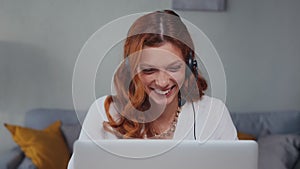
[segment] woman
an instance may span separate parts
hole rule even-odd
[[[91,107],[84,122],[82,131],[79,139],[119,139],[126,138],[149,139],[184,139],[207,140],[237,140],[237,134],[227,109],[223,102],[219,100],[205,95],[204,92],[207,88],[207,84],[205,80],[198,71],[194,53],[194,46],[188,30],[178,15],[174,12],[170,10],[163,10],[150,13],[139,18],[134,22],[129,31],[124,46],[124,61],[115,73],[114,80],[116,95],[112,96],[105,96],[97,99]]]

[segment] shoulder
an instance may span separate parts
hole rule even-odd
[[[201,133],[201,138],[208,138],[214,140],[224,139],[227,140],[227,139],[232,140],[236,139],[236,130],[231,118],[230,114],[226,106],[223,101],[217,98],[212,97],[208,96],[204,96],[198,101],[194,102],[195,105],[199,105],[198,108],[198,119],[197,117],[198,122],[203,122],[203,126],[200,127],[204,128],[202,135]]]
[[[198,119],[204,120],[205,124],[211,128],[214,128],[219,125],[223,120],[227,121],[229,116],[229,112],[226,106],[222,100],[213,97],[207,96],[203,96],[200,101],[194,102],[196,113],[197,111]]]
[[[92,104],[89,109],[89,112],[93,111],[97,111],[102,112],[104,109],[104,103],[107,97],[108,96],[103,96],[101,97],[96,99]]]
[[[90,108],[100,106],[104,106],[104,103],[106,99],[108,96],[106,95],[101,97],[100,97],[95,100],[92,104]]]
[[[107,118],[104,106],[105,99],[108,97],[106,95],[95,100],[90,107],[88,112],[83,123],[82,130],[81,129],[80,139],[104,139],[109,138],[103,128],[103,122],[108,120],[107,119]]]
[[[97,116],[101,116],[101,120],[103,121],[107,121],[108,119],[106,114],[105,105],[104,106],[105,101],[108,97],[108,95],[105,95],[95,100],[93,104],[91,105],[89,110],[88,113],[88,115],[89,113],[91,118],[95,118]],[[111,104],[109,106],[109,114],[114,118],[118,119],[120,114],[115,107],[113,102],[111,102]]]
[[[103,96],[101,97],[96,99],[91,105],[88,111],[87,115],[85,119],[86,122],[88,118],[89,119],[92,119],[99,118],[99,114],[102,120],[106,119],[104,115],[105,113],[104,103],[106,98],[107,98],[107,96]]]
[[[205,95],[201,96],[203,97],[197,102],[203,103],[207,103],[208,105],[208,103],[219,104],[224,104],[223,101],[217,98]]]
[[[199,100],[192,103],[194,103],[194,104],[199,106],[200,108],[205,109],[213,110],[218,109],[222,109],[226,108],[227,109],[223,101],[217,98],[212,97],[205,95]]]
[[[217,98],[212,97],[205,95],[203,95],[199,100],[192,102],[186,102],[183,106],[183,111],[188,111],[188,112],[192,110],[196,112],[199,112],[202,116],[211,114],[210,115],[223,113],[224,111],[227,112],[227,109],[223,101]]]

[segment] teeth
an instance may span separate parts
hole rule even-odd
[[[169,91],[170,92],[171,89],[165,90],[167,91],[163,91],[155,89],[154,90],[155,92],[162,95],[166,95]]]

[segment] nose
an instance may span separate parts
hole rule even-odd
[[[158,87],[163,88],[167,87],[169,84],[169,79],[170,77],[168,73],[163,71],[159,71],[158,73],[157,71],[157,77],[156,75],[155,83]]]

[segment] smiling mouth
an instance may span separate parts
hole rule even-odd
[[[170,88],[166,90],[161,90],[153,88],[149,88],[152,90],[156,93],[160,95],[168,95],[171,91],[172,89],[176,87],[176,85],[175,85]]]

